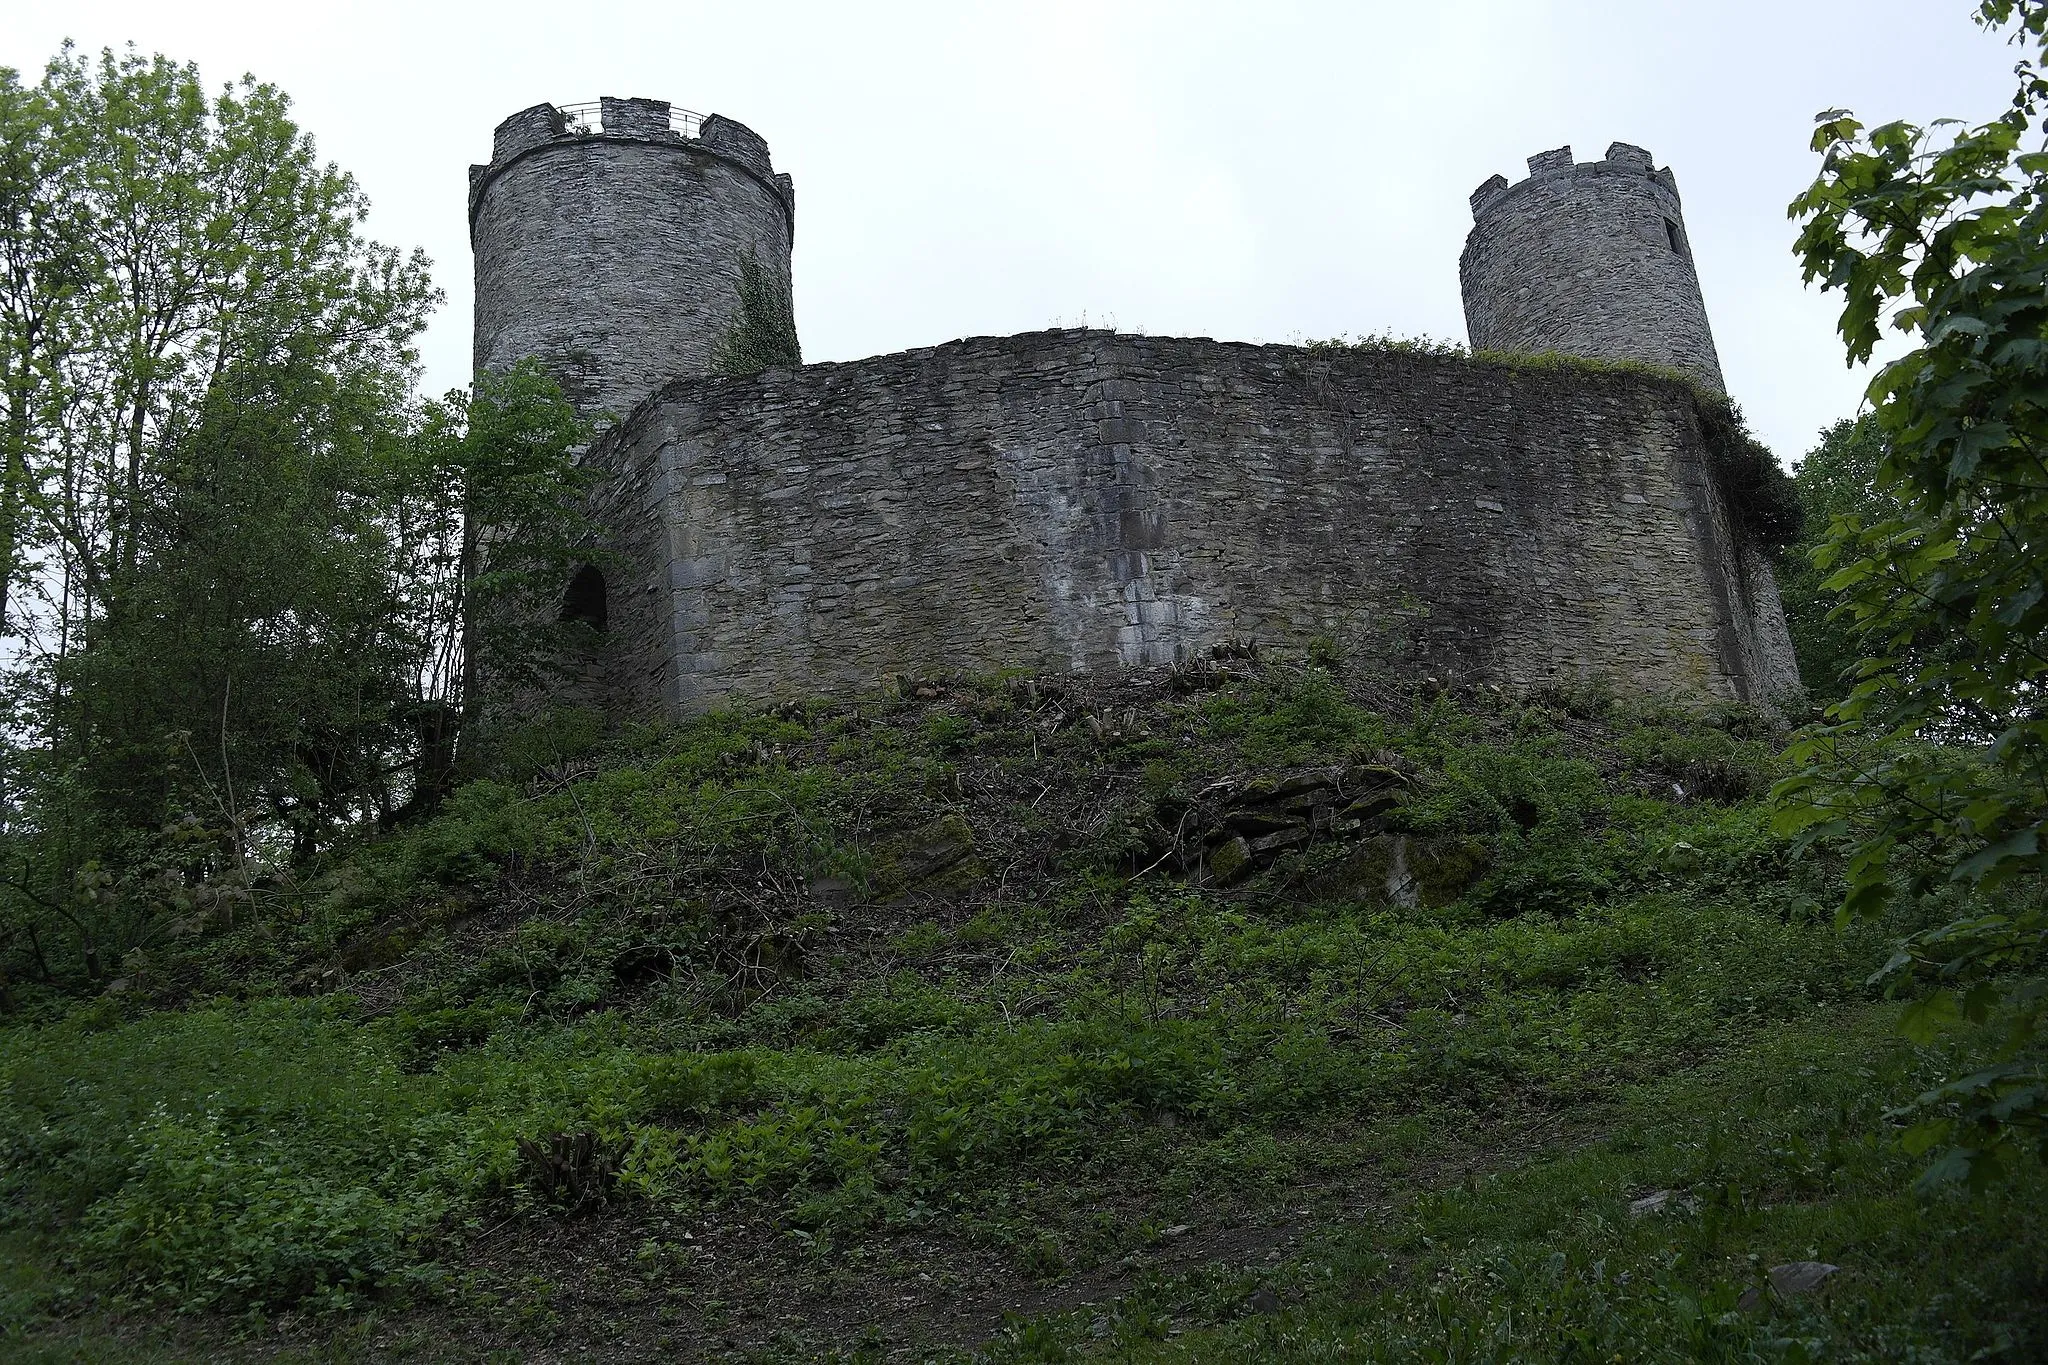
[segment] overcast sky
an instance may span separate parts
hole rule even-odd
[[[428,383],[438,391],[468,378],[471,279],[464,210],[467,163],[488,159],[494,123],[532,103],[643,95],[737,118],[760,132],[797,185],[796,304],[806,359],[835,360],[1064,323],[1269,342],[1384,331],[1464,340],[1456,270],[1472,189],[1496,171],[1519,180],[1528,154],[1567,143],[1586,161],[1617,139],[1641,144],[1676,172],[1727,380],[1761,436],[1794,461],[1826,422],[1854,413],[1864,380],[1843,368],[1830,297],[1801,289],[1783,206],[1812,177],[1811,116],[1844,106],[1870,120],[1994,115],[2010,95],[2014,52],[1969,23],[1969,0],[1350,0],[1238,3],[750,3],[413,0],[409,3],[0,0],[0,62],[33,74],[67,36],[90,48],[128,42],[198,64],[211,84],[248,72],[283,87],[323,153],[354,174],[372,198],[374,236],[429,252],[448,300],[423,343]]]

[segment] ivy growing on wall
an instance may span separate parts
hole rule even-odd
[[[1718,395],[1695,391],[1696,412],[1706,439],[1712,475],[1738,524],[1751,540],[1767,549],[1782,549],[1798,542],[1804,526],[1804,511],[1796,484],[1771,451],[1752,435],[1738,407]]]
[[[773,366],[793,367],[802,364],[789,280],[766,268],[750,254],[738,255],[740,278],[740,315],[721,339],[713,360],[714,373],[732,376],[753,374]]]

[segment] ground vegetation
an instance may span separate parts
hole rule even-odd
[[[861,701],[792,704],[613,736],[570,714],[532,731],[494,777],[462,787],[440,812],[131,962],[132,976],[83,1005],[36,989],[0,1045],[13,1294],[37,1350],[467,1354],[662,1351],[761,1359],[919,1351],[1033,1358],[1259,1351],[1501,1359],[1621,1348],[1665,1324],[1674,1360],[1917,1349],[1933,1359],[2042,1340],[2033,1176],[1994,1193],[1917,1196],[1888,1111],[1988,1039],[1969,1035],[1928,1053],[1888,1033],[1897,1014],[1863,979],[1891,942],[1925,925],[1910,901],[1838,933],[1829,908],[1837,865],[1774,836],[1763,792],[1779,771],[1768,717],[1622,703],[1599,695],[1420,694],[1348,670],[1331,649],[1287,659],[1249,651],[1122,679],[908,677]],[[1771,1270],[1806,1260],[1844,1268],[1811,1295],[1772,1285]],[[144,1327],[164,1307],[189,1325]]]

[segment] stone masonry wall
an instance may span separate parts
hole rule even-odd
[[[1642,361],[1683,371],[1717,391],[1726,391],[1671,171],[1653,168],[1650,152],[1615,142],[1602,161],[1574,165],[1568,146],[1529,158],[1530,178],[1514,185],[1495,175],[1471,196],[1475,220],[1459,265],[1470,342],[1474,349],[1519,352],[1555,351],[1592,358]]]
[[[1741,538],[1713,486],[1691,398],[1675,384],[1634,375],[1532,370],[1479,361],[1063,331],[966,341],[858,362],[667,384],[589,452],[609,476],[601,515],[621,530],[612,572],[610,704],[628,712],[686,714],[724,701],[872,687],[887,672],[1025,667],[1057,670],[1168,663],[1237,637],[1299,646],[1318,636],[1413,672],[1521,687],[1604,678],[1630,691],[1763,699],[1782,685],[1758,631],[1776,605],[1758,603]]]
[[[541,104],[500,124],[490,165],[471,167],[470,217],[475,260],[475,363],[479,372],[538,356],[585,413],[622,415],[658,385],[678,375],[708,373],[718,344],[739,313],[740,256],[749,254],[789,281],[794,193],[787,176],[773,174],[766,142],[734,120],[710,115],[694,139],[668,131],[669,107],[660,101],[606,99],[603,133],[569,132],[558,109]]]

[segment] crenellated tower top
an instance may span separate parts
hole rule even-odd
[[[1599,162],[1575,163],[1568,145],[1529,157],[1528,178],[1513,184],[1497,174],[1478,186],[1470,200],[1475,220],[1461,258],[1460,271],[1470,343],[1477,350],[1563,353],[1598,359],[1639,361],[1679,370],[1716,391],[1725,390],[1674,176],[1641,147],[1616,141]]]
[[[503,120],[495,129],[491,161],[469,168],[469,219],[476,264],[475,364],[479,370],[503,368],[530,356],[541,360],[585,413],[617,418],[670,378],[707,372],[744,311],[742,282],[755,266],[788,300],[794,223],[794,183],[774,169],[767,142],[745,124],[718,114],[700,115],[654,99],[605,97],[591,104],[534,104]]]
[[[784,202],[793,233],[794,194],[792,177],[774,172],[767,142],[745,124],[718,114],[704,115],[655,99],[603,97],[596,101],[564,104],[539,103],[505,118],[494,130],[491,162],[469,166],[471,225],[482,188],[493,176],[529,152],[553,144],[599,140],[694,144],[697,150],[732,161],[757,176]]]

